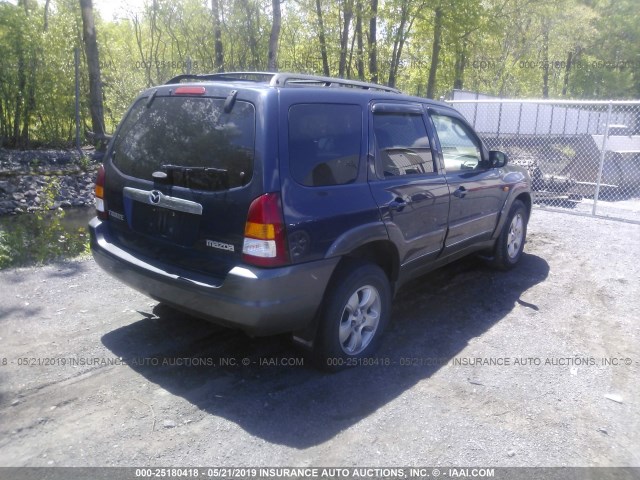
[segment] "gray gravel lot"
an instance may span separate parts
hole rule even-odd
[[[394,301],[393,322],[373,363],[332,375],[315,371],[285,337],[253,339],[165,309],[108,277],[89,260],[0,272],[0,466],[144,466],[151,465],[268,466],[640,466],[640,226],[536,210],[533,215],[522,264],[513,272],[495,272],[473,258],[451,265],[407,286]]]

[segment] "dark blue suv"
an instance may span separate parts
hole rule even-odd
[[[333,78],[291,74],[246,72],[205,75],[183,75],[141,94],[128,111],[110,143],[96,183],[97,216],[90,223],[92,253],[98,264],[121,281],[161,302],[186,312],[257,335],[291,332],[295,340],[309,348],[322,366],[335,367],[372,354],[389,319],[392,296],[405,282],[464,255],[480,252],[499,268],[511,268],[521,258],[531,206],[530,180],[525,170],[508,164],[505,154],[487,149],[462,116],[445,104],[409,96],[384,86]]]

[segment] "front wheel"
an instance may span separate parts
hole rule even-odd
[[[496,242],[491,263],[494,267],[506,270],[513,268],[518,262],[522,255],[526,238],[528,218],[527,210],[523,202],[519,200],[515,200],[512,205],[509,214],[499,237]]]
[[[381,336],[389,320],[391,299],[391,291],[388,278],[382,269],[376,265],[367,263],[359,263],[343,268],[332,283],[321,313],[319,328],[314,347],[314,356],[317,365],[326,370],[337,371],[350,366],[358,365],[360,359],[372,355],[379,346]]]

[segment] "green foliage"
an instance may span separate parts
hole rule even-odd
[[[0,269],[4,268],[37,265],[89,253],[89,241],[86,227],[82,221],[80,227],[76,222],[70,222],[66,217],[66,212],[62,209],[49,210],[53,205],[60,188],[58,179],[53,178],[43,187],[42,204],[43,209],[33,214],[22,215],[2,218],[0,225]]]
[[[91,157],[87,155],[83,154],[79,158],[78,162],[80,167],[83,171],[88,171],[91,166]]]
[[[434,97],[440,97],[457,88],[510,97],[631,98],[640,96],[640,30],[636,0],[379,0],[376,20],[379,81],[386,84],[394,75],[396,86],[412,94],[425,95],[430,69],[436,68]],[[88,78],[82,43],[80,11],[78,0],[51,0],[45,29],[44,2],[0,3],[0,144],[13,146],[46,145],[72,145],[75,132],[74,93],[74,48],[80,49],[81,76],[80,80],[82,131],[88,127]],[[201,73],[214,71],[214,41],[211,2],[199,0],[148,0],[141,11],[116,20],[96,18],[107,130],[112,132],[139,91],[185,72]],[[340,38],[349,4],[354,9],[348,32],[346,76],[358,78],[357,59],[363,59],[366,79],[370,78],[368,41],[371,0],[319,0],[322,22],[322,32],[314,0],[285,0],[282,4],[282,25],[278,56],[279,70],[323,74],[320,39],[324,34],[330,75],[339,74]],[[271,17],[270,0],[218,0],[225,71],[266,69]],[[441,47],[438,62],[433,66],[434,11],[442,11]],[[356,17],[361,16],[362,48],[356,38]]]
[[[89,239],[85,226],[80,226],[66,220],[65,213],[62,209],[30,215],[23,215],[0,218],[0,269],[14,267],[45,264],[52,261],[89,254]]]
[[[60,189],[60,184],[58,179],[54,177],[49,177],[49,180],[43,188],[42,195],[42,199],[41,204],[42,210],[46,210],[53,207],[55,200],[59,193]],[[35,215],[40,216],[41,220],[43,213],[41,211]]]

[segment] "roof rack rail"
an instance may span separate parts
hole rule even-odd
[[[271,79],[270,85],[275,86],[319,86],[334,87],[336,86],[357,88],[369,90],[376,90],[394,93],[401,93],[398,89],[377,84],[347,79],[304,74],[282,73],[275,73]]]
[[[272,86],[285,87],[324,86],[325,87],[348,87],[369,90],[375,90],[394,93],[402,93],[397,89],[377,84],[353,80],[305,74],[265,72],[251,72],[230,72],[206,74],[187,74],[179,75],[166,82],[166,84],[173,84],[182,82],[183,80],[210,81],[214,80],[223,81],[247,81],[263,83],[267,83]]]

